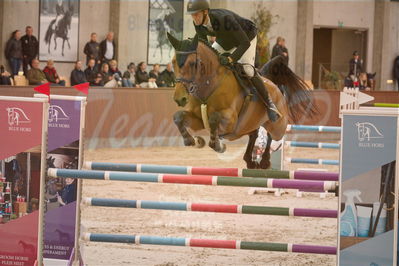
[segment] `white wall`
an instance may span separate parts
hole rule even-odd
[[[315,27],[319,26],[324,27],[331,27],[335,28],[338,27],[339,23],[343,23],[343,27],[358,29],[368,29],[368,37],[367,54],[368,62],[366,68],[368,72],[372,72],[372,59],[373,39],[374,17],[374,1],[370,0],[335,1],[314,1],[314,23]]]

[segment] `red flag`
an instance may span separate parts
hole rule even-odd
[[[49,82],[38,86],[34,88],[34,90],[40,93],[44,94],[48,96],[50,96],[50,84]]]
[[[73,86],[73,87],[87,95],[88,95],[89,86],[89,82],[85,82],[87,83],[78,84]]]

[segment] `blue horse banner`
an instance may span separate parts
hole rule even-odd
[[[79,29],[79,8],[80,0],[40,0],[39,39],[39,58],[41,61],[50,60],[64,62],[73,62],[78,59]]]
[[[174,54],[173,48],[167,38],[167,32],[169,32],[178,39],[182,39],[183,35],[183,15],[184,1],[178,0],[150,0],[149,5],[149,20],[148,43],[148,64],[158,64],[165,65],[171,62]]]
[[[375,108],[371,110],[362,108],[358,110],[343,111],[341,141],[341,149],[340,194],[339,203],[340,211],[338,237],[338,265],[396,265],[397,257],[398,235],[398,171],[397,160],[399,153],[399,113],[397,108]]]

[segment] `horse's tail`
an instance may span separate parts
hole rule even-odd
[[[52,20],[48,27],[48,28],[45,35],[45,39],[44,39],[46,44],[48,44],[50,42],[53,31],[53,29],[52,29],[54,24],[56,20]]]
[[[312,117],[318,113],[316,106],[314,104],[314,100],[309,88],[305,81],[295,74],[284,62],[283,56],[277,56],[264,65],[260,70],[261,75],[272,81],[275,84],[281,89],[286,98],[290,117],[295,124],[301,117]]]

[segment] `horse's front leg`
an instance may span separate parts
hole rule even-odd
[[[63,39],[62,48],[62,56],[64,56],[64,51],[65,39]]]
[[[258,136],[258,130],[255,130],[248,135],[249,137],[249,139],[247,145],[246,151],[244,155],[243,160],[246,162],[248,170],[249,169],[255,169],[257,165],[257,164],[253,159],[252,155],[255,143]]]
[[[209,121],[210,133],[210,137],[209,146],[217,152],[221,153],[225,152],[226,148],[226,144],[221,143],[218,132],[219,126],[221,124],[223,116],[220,112],[215,112],[211,114],[210,114],[208,119]]]
[[[202,121],[202,120],[194,116],[194,114],[188,111],[179,111],[174,114],[174,122],[176,125],[183,138],[185,147],[186,146],[196,146],[197,148],[201,148],[205,146],[205,141],[202,137],[198,136],[192,137],[194,136],[191,136],[187,129],[187,127],[191,128],[192,130],[197,131],[205,128],[204,127]]]

